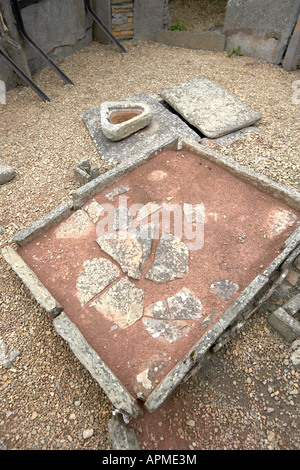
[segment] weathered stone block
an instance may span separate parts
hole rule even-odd
[[[123,423],[120,420],[117,416],[113,416],[110,420],[108,424],[108,432],[111,443],[114,450],[141,450],[134,430]]]
[[[155,39],[156,33],[164,27],[164,0],[148,0],[147,2],[135,1],[134,4],[134,16],[135,20],[134,25],[134,38],[137,39],[147,40],[151,40]]]
[[[300,5],[299,0],[287,0],[283,2],[280,0],[266,0],[262,2],[259,0],[228,0],[225,21],[223,32],[227,35],[227,42],[226,49],[229,50],[233,47],[240,47],[243,54],[261,59],[274,64],[280,64],[285,50],[296,23],[300,10]]]
[[[186,120],[193,126],[206,136],[210,138],[217,138],[243,128],[256,124],[261,119],[262,115],[226,91],[209,80],[202,78],[196,78],[186,82],[163,90],[159,93],[167,103],[171,106]]]
[[[300,337],[300,323],[286,312],[284,308],[279,308],[268,317],[268,321],[287,341],[291,342]]]
[[[283,66],[284,70],[288,71],[295,70],[300,60],[300,16],[299,16],[295,29],[289,43],[283,62]]]
[[[211,51],[223,51],[225,48],[225,35],[220,32],[216,31],[180,31],[162,30],[157,33],[155,38],[157,42],[173,46],[182,47],[192,49],[199,49]]]
[[[57,302],[40,281],[32,270],[28,266],[14,249],[10,247],[6,247],[2,249],[2,255],[6,261],[20,278],[26,286],[30,291],[36,300],[53,318],[57,316],[62,310],[61,305]]]
[[[10,181],[16,176],[16,172],[15,171],[10,165],[0,165],[0,185],[4,184]]]

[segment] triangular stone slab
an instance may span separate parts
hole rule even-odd
[[[161,97],[189,123],[196,128],[207,137],[212,138],[217,138],[249,126],[256,124],[262,117],[260,113],[254,110],[226,91],[209,80],[202,78],[197,78],[173,87],[165,89],[160,92]]]
[[[100,105],[100,115],[102,131],[107,138],[112,141],[118,141],[127,137],[150,124],[152,117],[152,113],[150,107],[145,103],[128,102],[122,101],[124,102],[105,102]]]

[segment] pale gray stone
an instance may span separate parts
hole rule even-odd
[[[239,286],[231,281],[222,279],[210,285],[210,292],[216,295],[222,299],[228,301],[229,301],[234,293],[238,291],[239,287]]]
[[[184,287],[177,293],[173,296],[166,299],[168,304],[170,318],[174,320],[182,319],[189,320],[199,320],[203,315],[203,307],[201,301],[196,297],[195,293],[191,292],[189,289]]]
[[[287,341],[292,342],[300,336],[300,322],[298,321],[287,313],[284,308],[279,308],[268,317],[268,321],[273,328],[277,330]]]
[[[166,302],[167,301],[161,300],[149,305],[145,310],[145,311],[144,315],[158,319],[168,320],[169,319],[169,315],[168,306]]]
[[[120,266],[123,272],[134,279],[140,279],[141,275],[142,269],[150,254],[152,245],[152,235],[154,232],[154,226],[150,224],[146,226],[139,227],[134,231],[129,231],[125,230],[103,236],[98,238],[97,242],[103,251],[110,255]]]
[[[161,238],[155,254],[155,261],[145,277],[156,282],[165,282],[180,278],[184,278],[188,272],[189,268],[189,252],[187,247],[181,239],[171,234],[163,234]]]
[[[113,285],[101,296],[90,305],[95,307],[103,315],[116,324],[121,328],[126,328],[132,325],[143,316],[144,296],[144,291],[138,288],[125,277]]]
[[[84,233],[88,226],[90,222],[90,218],[88,214],[83,210],[79,209],[72,214],[70,216],[66,221],[62,222],[58,228],[56,229],[55,233],[58,238],[67,238],[75,236],[79,236]]]
[[[186,321],[182,321],[160,320],[161,319],[143,317],[143,323],[146,330],[148,334],[155,338],[159,338],[164,340],[170,343],[174,343],[188,333],[190,329]]]
[[[5,165],[0,165],[0,185],[4,184],[12,180],[16,175],[16,171],[9,165],[3,164]]]
[[[29,289],[33,296],[36,300],[46,311],[49,314],[53,317],[57,316],[62,310],[62,307],[54,298],[48,291],[35,274],[20,256],[13,248],[8,246],[2,249],[2,255],[6,261],[20,278],[23,282],[25,286]]]
[[[105,102],[100,105],[100,116],[102,131],[106,138],[112,141],[118,141],[125,138],[149,125],[152,119],[152,113],[150,107],[145,103],[128,102],[122,101],[124,102]],[[137,111],[140,113],[131,118],[119,123],[111,123],[110,115],[115,111],[119,113],[133,112]]]
[[[112,262],[106,259],[102,258],[93,258],[84,262],[84,271],[81,272],[77,279],[76,286],[81,302],[83,306],[97,295],[112,282],[118,278],[120,271]]]
[[[112,416],[109,421],[108,426],[108,433],[111,444],[114,450],[141,450],[135,433],[133,429],[129,427],[124,423],[123,424],[117,416]]]
[[[247,105],[226,91],[209,80],[204,78],[195,78],[190,81],[162,90],[160,93],[164,100],[171,106],[186,120],[208,138],[217,138],[243,128],[256,124],[262,118],[261,114],[252,109]]]
[[[0,341],[0,365],[5,368],[10,368],[14,363],[17,358],[21,353],[17,348],[15,348],[9,353],[8,353],[6,344],[1,338]]]
[[[85,205],[84,210],[87,212],[91,219],[93,223],[96,223],[104,210],[103,206],[102,206],[96,201],[94,200],[89,203],[90,204]]]
[[[155,99],[150,96],[143,94],[139,94],[123,101],[141,102],[149,105],[152,113],[152,122],[144,129],[131,135],[125,139],[115,142],[111,141],[105,137],[102,131],[100,117],[100,108],[88,110],[83,116],[84,121],[91,136],[102,159],[110,162],[114,164],[119,164],[129,159],[130,161],[135,160],[157,147],[161,147],[173,140],[177,139],[181,140],[184,138],[199,141],[201,137],[195,132],[177,116],[169,111]]]

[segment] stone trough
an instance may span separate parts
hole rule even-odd
[[[145,409],[151,412],[157,409],[177,386],[199,368],[205,355],[220,348],[244,323],[268,297],[289,264],[294,260],[293,253],[300,244],[300,195],[229,160],[198,142],[199,136],[175,115],[144,95],[154,115],[149,126],[119,143],[106,141],[107,152],[101,156],[115,162],[116,166],[73,192],[72,199],[17,234],[13,240],[18,246],[17,250],[6,246],[1,254],[53,319],[55,329],[103,389],[115,408],[128,416],[137,417]],[[87,126],[98,148],[104,148],[105,139],[97,126],[97,109],[85,115]],[[113,152],[118,143],[124,151],[117,154]],[[170,126],[166,125],[166,111],[170,117]]]

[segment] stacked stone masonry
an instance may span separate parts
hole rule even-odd
[[[111,5],[112,27],[112,32],[115,37],[119,40],[126,39],[132,39],[134,34],[133,27],[133,1],[124,0],[112,0]]]

